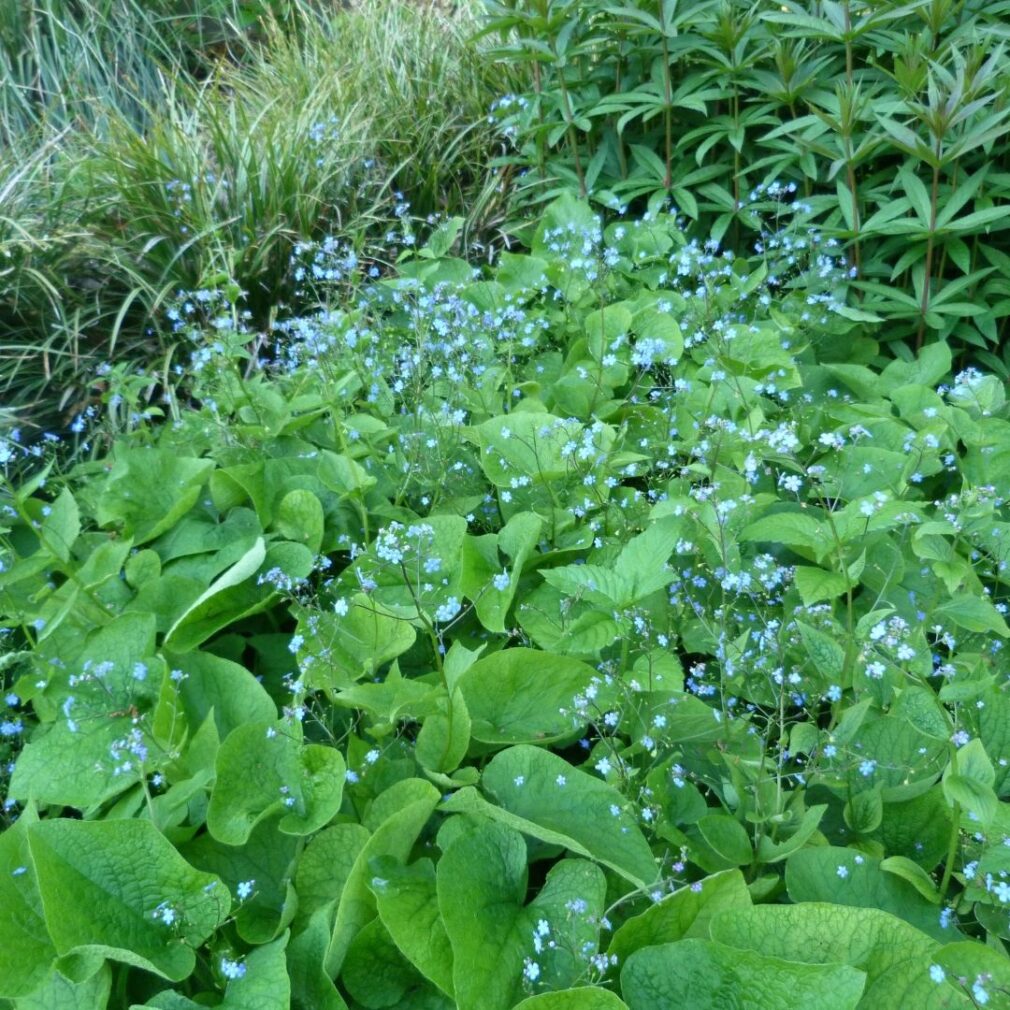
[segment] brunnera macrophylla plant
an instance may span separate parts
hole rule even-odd
[[[670,213],[605,225],[574,198],[559,199],[527,233],[528,250],[475,266],[451,255],[459,221],[450,220],[385,278],[345,260],[336,294],[266,335],[244,332],[239,299],[227,292],[228,326],[184,321],[193,362],[172,375],[124,377],[124,410],[158,382],[165,419],[140,411],[117,431],[84,417],[74,463],[7,438],[2,543],[4,825],[0,846],[0,996],[9,1006],[429,1008],[472,1010],[710,1006],[746,999],[757,1008],[998,1007],[1010,1001],[1009,701],[1007,697],[1008,413],[1003,384],[973,369],[955,373],[945,344],[889,363],[844,298],[848,267],[782,187],[759,212],[769,224],[749,256],[688,240]]]

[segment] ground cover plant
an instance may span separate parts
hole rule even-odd
[[[686,236],[681,219],[662,210],[605,224],[571,193],[550,204],[522,237],[526,248],[481,264],[455,256],[460,218],[406,248],[394,273],[377,276],[337,243],[302,248],[290,267],[318,308],[279,319],[267,337],[248,326],[234,288],[199,291],[166,310],[193,351],[177,368],[109,371],[103,411],[81,414],[69,459],[58,445],[6,439],[0,610],[5,616],[5,829],[0,836],[0,997],[13,1007],[550,1008],[1004,1006],[1010,1004],[1007,652],[1007,405],[1002,380],[973,368],[957,371],[944,341],[881,367],[878,342],[848,307],[851,280],[843,251],[785,186],[771,186],[747,210],[759,244],[738,254]]]

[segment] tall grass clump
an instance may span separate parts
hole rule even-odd
[[[223,3],[212,5],[231,36],[214,44],[207,19],[163,6],[134,7],[131,0],[91,0],[74,8],[6,11],[0,60],[8,80],[6,130],[23,145],[59,128],[61,141],[48,149],[45,186],[30,199],[49,203],[50,234],[73,232],[74,270],[54,267],[49,288],[35,283],[31,299],[46,311],[19,312],[1,378],[11,400],[25,406],[47,399],[52,420],[86,397],[95,366],[108,359],[131,360],[170,353],[175,329],[164,313],[181,292],[229,291],[256,327],[267,328],[277,307],[298,300],[290,262],[298,244],[329,241],[381,261],[392,258],[390,243],[403,233],[402,217],[468,213],[482,229],[494,218],[497,181],[489,165],[497,141],[485,113],[501,86],[502,72],[468,42],[477,22],[464,11],[451,18],[387,0],[360,11],[324,5],[263,3],[253,30]],[[18,290],[7,301],[23,305],[26,293]],[[39,253],[38,228],[26,229]],[[120,46],[134,62],[118,60]]]
[[[479,194],[495,180],[488,163],[500,144],[486,114],[501,89],[520,85],[524,71],[495,65],[488,55],[489,45],[470,41],[480,24],[475,3],[461,3],[452,15],[440,15],[428,6],[389,0],[376,0],[325,18],[307,11],[297,32],[271,32],[267,43],[246,66],[224,68],[221,85],[258,103],[264,94],[283,94],[286,101],[307,101],[320,87],[333,89],[336,115],[344,122],[355,119],[367,124],[372,146],[371,153],[395,188],[406,195],[415,214],[449,213],[477,218],[480,208]]]
[[[0,8],[0,135],[7,143],[41,126],[57,129],[91,129],[100,132],[106,116],[114,111],[143,123],[146,106],[155,101],[162,88],[161,75],[179,73],[187,64],[187,53],[181,48],[182,38],[165,12],[166,3],[141,3],[136,0],[81,0],[73,4],[55,0],[40,0],[34,3],[12,0]]]
[[[0,149],[0,395],[7,406],[29,411],[37,407],[48,381],[59,373],[80,368],[82,350],[78,338],[82,319],[93,315],[95,291],[81,273],[94,246],[74,200],[67,192],[67,177],[54,160],[65,133],[46,138],[40,137],[32,149],[25,143]]]

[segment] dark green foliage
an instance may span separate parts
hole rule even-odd
[[[531,69],[532,86],[501,101],[498,114],[515,151],[505,161],[521,171],[517,188],[519,202],[547,199],[570,186],[605,207],[639,206],[654,198],[668,199],[705,234],[723,238],[738,249],[756,239],[750,208],[770,196],[811,205],[817,222],[847,248],[859,311],[883,322],[898,354],[932,339],[948,340],[1007,375],[1010,367],[999,355],[1010,336],[1010,173],[1010,62],[1004,52],[1007,3],[828,0],[813,4],[712,0],[684,3],[673,0],[487,0],[488,30],[500,39],[499,58]]]

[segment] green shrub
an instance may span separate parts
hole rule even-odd
[[[925,338],[950,340],[956,348],[980,349],[987,364],[1008,375],[1007,361],[996,356],[1007,344],[1010,180],[999,167],[1007,162],[1010,117],[1003,3],[825,1],[819,4],[720,2],[681,4],[674,0],[591,0],[487,0],[488,30],[501,37],[500,58],[533,69],[533,86],[499,100],[497,115],[515,150],[508,163],[523,169],[518,198],[542,201],[571,186],[608,208],[642,204],[648,197],[668,198],[706,233],[743,243],[749,194],[774,180],[794,183],[824,229],[845,242],[862,310],[886,322],[889,342],[921,347]]]

